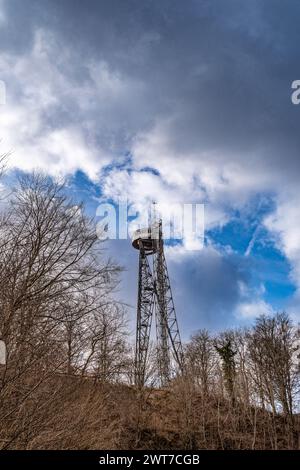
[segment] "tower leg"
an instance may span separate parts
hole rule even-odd
[[[167,308],[165,296],[165,281],[162,260],[162,252],[158,249],[157,253],[154,256],[155,291],[157,299],[156,318],[157,353],[159,370],[161,385],[166,386],[170,379],[170,357],[169,338],[168,329]]]
[[[183,350],[176,315],[166,262],[164,254],[163,243],[160,224],[159,234],[156,251],[154,255],[154,266],[155,290],[157,298],[157,308],[156,317],[159,367],[160,371],[161,382],[164,387],[169,381],[172,374],[172,366],[170,353],[172,352],[173,358],[177,366],[183,372]]]
[[[138,293],[137,319],[136,334],[135,366],[135,383],[138,388],[142,388],[144,386],[146,378],[145,376],[148,352],[150,335],[152,319],[155,302],[154,293],[154,285],[153,278],[147,258],[141,242],[140,241],[139,260],[139,270]]]
[[[164,292],[166,315],[166,319],[167,327],[169,338],[171,345],[171,349],[175,361],[182,373],[184,366],[184,356],[182,344],[179,330],[175,308],[170,283],[167,266],[165,258],[164,253],[162,253],[162,257],[163,275],[164,279],[163,283],[164,287]]]

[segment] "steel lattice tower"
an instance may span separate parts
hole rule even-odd
[[[181,372],[183,368],[183,350],[175,310],[164,251],[161,221],[155,222],[147,229],[137,230],[133,238],[133,247],[139,250],[139,270],[136,339],[135,364],[135,383],[139,388],[143,387],[146,379],[145,375],[152,321],[153,315],[155,315],[156,327],[158,370],[162,387],[167,385],[172,376],[172,365],[174,361]],[[149,261],[152,257],[152,270]]]

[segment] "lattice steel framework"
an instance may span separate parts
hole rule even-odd
[[[144,386],[146,379],[146,368],[153,315],[155,315],[156,329],[158,369],[161,385],[164,386],[169,382],[173,374],[174,364],[183,372],[183,361],[184,363],[183,351],[174,304],[168,272],[164,251],[162,232],[162,224],[160,220],[154,237],[153,234],[153,228],[148,230],[145,237],[145,230],[141,237],[137,236],[133,242],[133,246],[139,250],[139,268],[138,291],[137,317],[136,338],[135,369],[135,383],[140,388]],[[151,270],[149,261],[152,257],[152,270]]]

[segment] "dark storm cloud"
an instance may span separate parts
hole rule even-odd
[[[296,151],[299,145],[299,133],[297,129],[297,110],[290,104],[290,85],[300,74],[300,65],[297,59],[297,45],[299,41],[298,19],[300,12],[300,4],[296,1],[289,1],[288,8],[280,1],[252,1],[241,5],[239,1],[147,1],[130,0],[125,2],[118,0],[107,1],[91,0],[84,2],[77,0],[11,0],[5,4],[8,21],[0,31],[0,47],[4,50],[22,54],[32,45],[33,35],[37,28],[46,28],[54,32],[59,41],[72,47],[74,64],[69,71],[75,74],[74,80],[85,81],[84,65],[88,59],[105,60],[115,71],[119,71],[144,82],[146,99],[142,101],[139,115],[145,129],[157,118],[175,115],[170,143],[176,152],[207,150],[221,150],[227,157],[230,151],[235,158],[242,158],[241,154],[263,148],[267,164],[274,162],[282,169],[281,160],[285,149],[285,161],[284,168],[298,166]],[[136,124],[129,131],[133,134],[141,128]],[[65,63],[66,73],[71,64]],[[136,106],[132,101],[132,106],[137,113]]]
[[[200,252],[191,254],[180,260],[180,270],[176,265],[176,258],[172,258],[169,264],[178,314],[182,324],[185,336],[192,331],[201,328],[215,329],[228,328],[232,327],[236,322],[234,311],[236,306],[240,300],[241,292],[241,285],[246,284],[249,280],[249,274],[247,274],[247,261],[238,257],[222,256],[210,247]],[[181,291],[184,285],[184,296]]]
[[[62,39],[74,45],[82,57],[92,57],[106,61],[115,70],[119,70],[144,82],[146,99],[141,102],[138,114],[145,129],[153,124],[154,119],[175,116],[170,133],[169,145],[175,154],[211,150],[221,152],[224,159],[245,159],[247,164],[258,165],[262,172],[267,171],[270,165],[275,165],[279,172],[284,172],[287,180],[295,177],[295,170],[299,170],[298,150],[300,142],[298,110],[290,103],[290,86],[292,81],[300,75],[300,65],[296,58],[299,41],[298,19],[300,14],[300,2],[290,1],[288,7],[279,1],[250,1],[241,8],[240,1],[197,1],[193,2],[171,1],[136,1],[120,2],[92,1],[85,3],[77,1],[52,2],[37,2],[37,14],[43,19],[50,11],[50,22]],[[133,134],[142,128],[136,124],[130,130]]]

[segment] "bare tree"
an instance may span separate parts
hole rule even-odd
[[[214,381],[216,362],[216,358],[213,340],[207,330],[201,330],[194,335],[193,335],[186,349],[186,359],[189,371],[198,387],[205,396],[212,392],[212,388]]]
[[[89,323],[101,304],[103,317],[105,314],[104,303],[112,303],[110,295],[117,284],[117,278],[120,268],[109,260],[104,260],[93,222],[86,217],[82,206],[76,206],[65,196],[63,186],[53,182],[40,174],[22,177],[1,225],[0,282],[0,332],[7,346],[7,364],[2,376],[2,382],[0,392],[0,404],[5,402],[5,411],[1,408],[3,420],[10,419],[16,409],[21,409],[24,402],[32,399],[41,384],[55,374],[66,369],[70,374],[73,366],[81,367],[89,351],[84,349],[88,340],[85,333],[90,329]],[[15,437],[19,431],[18,426],[13,432]]]
[[[253,362],[258,388],[262,387],[262,392],[268,404],[272,407],[273,413],[276,413],[279,404],[286,416],[292,416],[293,412],[293,399],[294,391],[297,380],[297,373],[295,365],[293,362],[293,354],[299,347],[296,343],[296,333],[288,316],[284,313],[279,313],[273,317],[260,316],[257,320],[254,328],[248,339],[249,343],[250,357]]]

